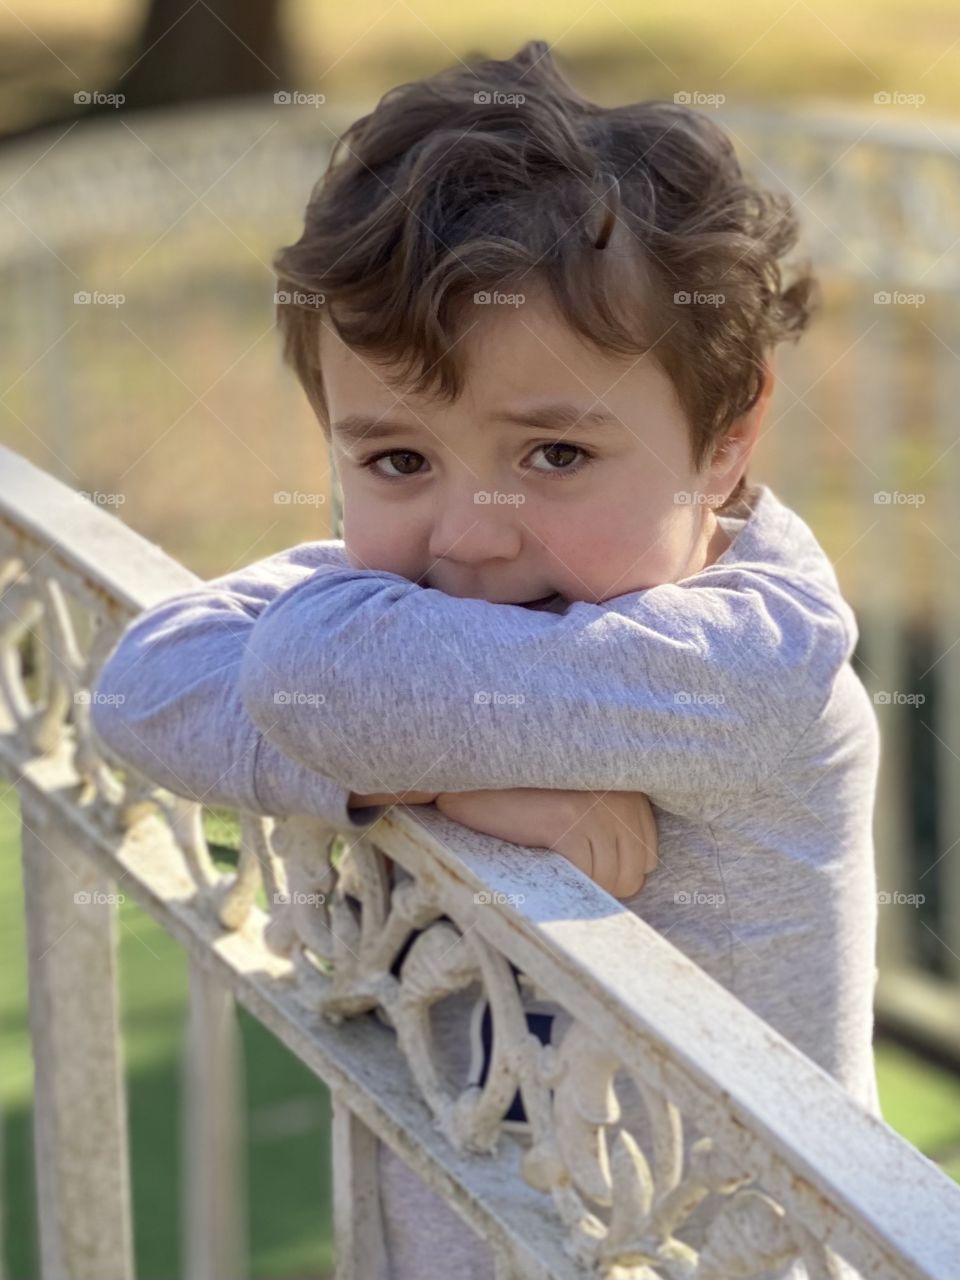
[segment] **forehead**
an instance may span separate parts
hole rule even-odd
[[[464,388],[459,402],[473,415],[492,416],[504,406],[548,398],[554,400],[601,401],[614,406],[627,400],[671,397],[672,387],[653,355],[626,356],[599,351],[571,328],[543,290],[522,294],[489,295],[490,301],[467,302],[456,342],[464,373]],[[449,402],[438,402],[431,391],[418,393],[399,379],[399,368],[346,345],[329,322],[324,322],[320,342],[321,369],[331,422],[358,412],[372,415],[405,405],[420,414],[435,408],[449,409]]]

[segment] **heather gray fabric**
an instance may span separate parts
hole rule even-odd
[[[138,617],[113,650],[96,690],[124,700],[93,699],[93,726],[107,744],[158,783],[199,799],[272,814],[315,813],[339,827],[364,826],[382,810],[346,811],[348,792],[526,787],[645,791],[657,817],[660,865],[628,906],[880,1115],[871,1049],[877,903],[872,828],[880,739],[872,703],[849,662],[858,635],[853,611],[842,598],[832,566],[808,526],[766,485],[750,490],[744,522],[725,521],[735,541],[715,563],[691,577],[595,604],[578,602],[552,613],[447,596],[388,573],[354,569],[339,540],[302,544],[175,597]],[[395,1280],[493,1276],[489,1250],[402,1163],[381,1147],[383,1209]],[[438,1047],[450,1071],[465,1079],[470,998],[448,1001],[437,1022]],[[642,1140],[649,1131],[639,1096],[623,1076],[626,1121]],[[682,1235],[695,1245],[710,1204]],[[798,1265],[782,1276],[802,1280],[807,1271]]]

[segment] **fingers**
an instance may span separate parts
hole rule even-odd
[[[631,889],[635,876],[636,859],[627,842],[617,833],[613,833],[612,838],[608,836],[599,842],[589,841],[595,854],[594,861],[595,872],[590,876],[601,887],[616,897],[629,896],[639,891],[639,887]]]
[[[618,875],[617,888],[611,891],[619,899],[629,899],[639,894],[645,884],[646,870],[646,862],[645,851],[642,847],[638,848],[633,838],[619,839],[615,841],[618,854]]]
[[[646,877],[658,865],[656,824],[650,803],[644,794],[605,792],[597,795],[599,808],[593,811],[603,837],[594,842],[600,845],[599,874],[592,878],[614,896],[622,900],[634,897],[642,890]]]
[[[643,793],[605,793],[603,800],[610,810],[614,833],[613,847],[615,851],[616,863],[613,885],[604,885],[612,894],[622,900],[630,899],[640,893],[644,886],[646,877],[658,866],[656,822],[648,799]]]
[[[573,865],[613,896],[623,901],[636,896],[643,887],[645,880],[642,861],[638,850],[622,837],[606,838],[597,842],[588,836],[574,836],[560,841],[553,847]]]
[[[602,883],[598,870],[596,854],[593,846],[587,837],[573,834],[569,834],[563,838],[557,841],[551,846],[554,851],[558,852],[574,866],[597,883]]]
[[[629,798],[633,803],[633,811],[630,824],[632,833],[635,838],[647,875],[658,866],[658,836],[655,818],[648,797],[642,793],[634,793]]]

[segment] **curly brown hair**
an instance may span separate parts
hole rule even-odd
[[[612,356],[652,353],[668,376],[689,421],[694,467],[702,468],[737,417],[753,406],[762,389],[765,357],[781,340],[800,337],[816,306],[817,283],[805,264],[786,285],[779,261],[796,245],[800,228],[789,196],[762,189],[744,176],[729,137],[717,123],[690,107],[656,100],[606,108],[584,99],[563,78],[543,41],[531,41],[508,60],[479,59],[391,89],[336,142],[326,171],[311,193],[300,240],[276,253],[277,313],[285,361],[293,367],[327,435],[330,430],[319,359],[320,330],[326,319],[348,346],[400,368],[399,379],[417,391],[454,401],[463,389],[462,322],[477,293],[514,290],[526,279],[546,284],[563,318],[586,341]],[[745,474],[719,510],[730,510],[745,492]]]

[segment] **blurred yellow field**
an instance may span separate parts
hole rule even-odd
[[[729,101],[780,100],[869,105],[878,89],[924,94],[926,110],[948,114],[960,108],[960,33],[956,5],[945,0],[908,4],[900,0],[875,0],[840,7],[798,0],[770,4],[747,0],[732,6],[685,0],[666,6],[581,0],[517,5],[506,0],[490,0],[482,6],[450,6],[438,0],[396,0],[392,3],[317,4],[312,0],[291,0],[282,11],[301,84],[323,84],[338,95],[381,92],[400,79],[437,69],[474,50],[503,58],[529,38],[545,38],[603,101],[670,95],[683,87],[725,93]],[[80,7],[68,0],[11,0],[0,8],[0,34],[29,48],[31,31],[47,43],[49,74],[68,74],[55,57],[71,65],[71,53],[124,67],[125,46],[133,40],[145,6],[117,0],[100,0]]]

